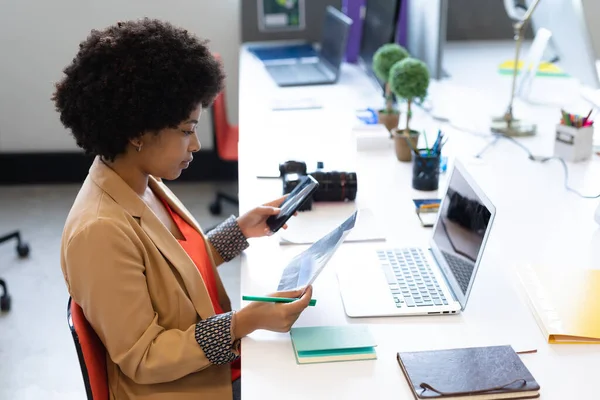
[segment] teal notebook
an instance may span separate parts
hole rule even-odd
[[[376,344],[367,326],[355,325],[349,325],[345,326],[326,326],[304,327],[292,328],[290,332],[292,343],[296,358],[298,364],[333,362],[363,360],[371,360],[377,358],[375,349]]]

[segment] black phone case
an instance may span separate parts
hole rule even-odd
[[[275,233],[284,226],[286,222],[293,216],[293,211],[292,214],[286,217],[285,216],[275,215],[271,216],[266,220],[266,224],[273,233]],[[315,193],[318,188],[319,184],[315,181],[316,184],[311,191],[304,201],[298,205],[298,208],[294,212],[298,209],[302,207],[310,197]],[[288,197],[280,207],[288,201],[290,200],[292,193]],[[307,179],[314,179],[313,177],[307,176]]]

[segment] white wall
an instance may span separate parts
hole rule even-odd
[[[99,29],[123,20],[147,17],[163,19],[185,28],[203,38],[209,39],[211,49],[222,55],[227,75],[227,102],[231,122],[237,123],[238,95],[238,57],[240,38],[240,0],[56,0],[49,1],[31,0],[0,0],[0,152],[54,152],[78,150],[69,131],[64,129],[50,99],[54,82],[60,79],[63,69],[77,52],[79,42],[86,38],[91,29]],[[204,148],[212,148],[212,133],[210,127],[210,119],[207,112],[199,127],[199,134]]]

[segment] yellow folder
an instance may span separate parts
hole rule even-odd
[[[536,76],[555,77],[565,77],[569,75],[553,63],[545,62],[541,62],[536,72]],[[509,60],[500,64],[498,70],[499,73],[505,75],[512,75],[514,71],[514,60]],[[518,74],[520,73],[523,67],[524,62],[520,60],[517,65]]]
[[[554,268],[545,268],[539,265],[526,265],[516,270],[532,311],[540,328],[546,337],[549,343],[572,344],[600,344],[600,270],[586,270],[574,267]]]

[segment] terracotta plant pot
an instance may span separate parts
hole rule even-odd
[[[378,121],[385,126],[390,133],[390,137],[392,137],[392,131],[398,128],[399,121],[400,117],[400,113],[396,110],[391,113],[386,112],[386,110],[379,110],[378,115]]]
[[[399,161],[406,162],[410,162],[412,159],[412,151],[411,146],[416,149],[418,145],[419,133],[418,131],[411,130],[409,135],[406,135],[405,131],[396,129],[393,131],[393,135],[395,143],[395,147],[396,155]],[[408,141],[410,141],[410,146],[408,142]]]

